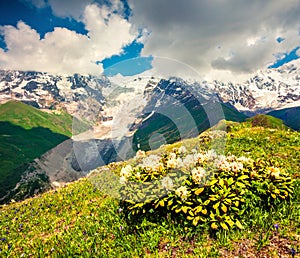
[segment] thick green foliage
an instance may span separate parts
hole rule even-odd
[[[271,159],[267,160],[259,158],[254,160],[250,158],[219,155],[211,149],[207,151],[194,149],[188,154],[185,147],[181,147],[160,156],[152,155],[146,157],[144,153],[140,151],[132,164],[122,168],[120,173],[122,203],[121,207],[128,211],[128,216],[144,214],[162,214],[169,213],[176,217],[191,221],[195,227],[200,223],[209,223],[212,229],[222,228],[227,230],[232,227],[242,228],[242,215],[249,209],[259,206],[267,210],[272,206],[288,199],[293,192],[293,181],[276,160]],[[202,145],[207,139],[207,133],[198,139]]]

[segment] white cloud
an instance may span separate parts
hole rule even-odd
[[[48,0],[48,3],[52,10],[54,15],[65,18],[66,17],[75,18],[73,19],[79,20],[84,14],[85,7],[93,2],[93,0],[71,0],[73,1],[67,0]]]
[[[248,1],[223,0],[213,1],[207,1],[191,0],[187,1],[177,0],[154,0],[148,1],[128,0],[133,13],[130,20],[136,28],[146,27],[152,32],[148,36],[142,54],[147,55],[162,56],[172,58],[185,63],[193,67],[204,76],[208,75],[218,77],[219,75],[233,78],[253,72],[275,61],[276,54],[288,52],[300,45],[299,33],[300,29],[300,2],[296,0],[280,1],[282,0]],[[287,39],[279,44],[276,40],[279,36]]]
[[[101,65],[97,65],[95,61],[100,61],[113,55],[121,53],[124,46],[132,42],[136,37],[131,27],[130,23],[116,13],[112,13],[106,6],[100,7],[94,4],[86,6],[82,19],[89,34],[85,35],[79,34],[65,28],[55,28],[54,31],[46,33],[42,40],[39,34],[33,29],[21,21],[15,26],[3,26],[0,28],[5,40],[7,47],[7,51],[0,50],[0,68],[5,69],[30,70],[42,71],[60,74],[71,74],[75,73],[90,74],[100,74],[103,70]]]

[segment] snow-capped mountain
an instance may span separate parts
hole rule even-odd
[[[218,95],[223,102],[228,102],[234,106],[240,111],[250,114],[261,113],[266,113],[270,111],[275,110],[300,106],[300,59],[297,59],[281,67],[274,69],[267,69],[258,71],[253,77],[243,83],[239,83],[235,84],[231,83],[224,83],[219,81],[215,81],[211,83],[207,83]]]
[[[153,110],[163,102],[171,102],[163,98],[168,95],[175,97],[179,94],[182,101],[184,97],[194,96],[203,105],[207,102],[218,99],[222,103],[228,103],[239,111],[249,115],[260,113],[265,113],[275,110],[300,106],[300,58],[276,69],[268,69],[260,70],[248,80],[242,83],[225,83],[217,80],[210,82],[205,81],[199,82],[189,82],[179,78],[156,78],[152,76],[140,75],[129,77],[125,77],[118,75],[111,78],[76,75],[70,76],[62,76],[36,72],[6,71],[0,71],[0,103],[11,98],[25,102],[42,109],[52,109],[63,108],[71,114],[77,113],[86,120],[100,122],[94,133],[98,134],[97,138],[104,139],[113,137],[120,138],[127,133],[131,134],[130,129],[136,128],[152,112],[147,112],[150,106]],[[167,82],[168,87],[160,87]]]
[[[76,74],[72,76],[54,75],[46,73],[36,72],[6,71],[0,70],[0,103],[10,99],[13,99],[25,102],[36,107],[43,109],[51,109],[64,108],[71,114],[77,111],[81,104],[82,100],[89,98],[91,104],[97,105],[98,107],[104,103],[104,98],[102,94],[102,88],[109,86],[110,82],[104,77],[98,78],[91,76],[84,76]]]

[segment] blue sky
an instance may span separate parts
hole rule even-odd
[[[240,75],[247,75],[265,67],[275,68],[300,57],[300,21],[299,17],[300,5],[298,0],[288,0],[283,3],[278,0],[255,2],[241,0],[238,4],[233,0],[227,0],[214,2],[170,0],[156,0],[147,1],[139,0],[3,0],[0,3],[0,69],[38,70],[55,73],[78,73],[98,75],[102,73],[112,76],[118,73],[125,75],[134,75],[150,69],[159,70],[155,57],[164,57],[176,60],[192,67],[202,75],[214,78],[234,78]]]
[[[41,39],[44,38],[45,34],[54,30],[55,27],[62,27],[80,34],[85,35],[88,33],[83,22],[77,20],[71,17],[59,17],[53,14],[51,7],[47,6],[43,8],[37,8],[30,2],[10,0],[0,1],[0,26],[7,25],[17,26],[17,24],[20,20],[24,22],[39,33]],[[152,60],[151,56],[143,57],[139,58],[144,45],[136,40],[123,47],[122,53],[116,54],[102,60],[97,60],[96,64],[102,64],[104,69],[104,74],[111,76],[120,73],[126,76],[140,73],[151,68],[151,64]],[[127,20],[130,14],[130,9],[126,1],[121,1],[124,5],[124,10],[123,17]],[[0,46],[3,50],[7,50],[6,42],[3,35],[0,35]],[[131,59],[128,67],[129,62],[123,62],[127,59]],[[98,4],[102,4],[100,1]]]

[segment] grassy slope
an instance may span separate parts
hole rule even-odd
[[[25,164],[35,159],[67,139],[71,136],[72,117],[66,114],[58,115],[46,113],[20,102],[10,101],[0,106],[0,153],[1,157],[0,170],[0,196],[3,196],[6,191],[14,187],[15,185],[20,179],[23,172],[26,168]]]
[[[283,120],[286,125],[294,129],[299,131],[300,129],[300,107],[297,107],[293,108],[288,108],[280,110],[276,110],[269,113],[267,113],[271,116],[273,116]]]
[[[72,117],[66,113],[56,114],[49,113],[43,112],[33,107],[20,102],[10,101],[0,106],[0,121],[9,122],[14,125],[22,127],[25,129],[31,129],[36,127],[49,128],[52,132],[64,135],[69,137],[72,136]]]
[[[190,113],[192,119],[188,121],[185,116],[187,114],[181,114],[180,107],[178,110],[176,106],[170,108],[173,108],[172,112],[177,115],[177,119],[176,124],[183,125],[181,133],[179,132],[175,123],[169,118],[161,114],[156,113],[146,120],[142,124],[139,128],[134,135],[133,142],[136,147],[140,143],[140,149],[144,150],[148,150],[156,148],[160,146],[161,137],[163,137],[166,143],[173,143],[182,139],[190,138],[194,136],[196,131],[199,133],[203,132],[211,126],[208,119],[207,114],[204,108],[192,102],[188,102],[185,106],[186,110]],[[222,107],[224,114],[225,119],[231,121],[236,121],[238,122],[245,121],[247,117],[243,114],[232,108],[226,105],[222,104]],[[152,142],[152,146],[149,146],[149,138]],[[156,140],[154,134],[155,135],[161,135]],[[154,136],[152,139],[151,136]]]
[[[52,191],[26,201],[2,207],[0,211],[0,237],[4,238],[0,241],[1,257],[26,255],[59,257],[57,256],[106,257],[270,257],[291,257],[288,248],[292,246],[300,252],[300,239],[299,210],[300,197],[299,180],[300,158],[299,154],[300,134],[288,130],[268,129],[261,127],[251,127],[251,122],[241,124],[235,123],[229,123],[226,148],[226,153],[266,159],[271,156],[276,158],[297,181],[294,198],[291,202],[285,203],[271,211],[262,211],[259,207],[248,212],[245,218],[245,231],[235,230],[228,232],[221,231],[214,235],[210,235],[207,225],[201,225],[196,228],[189,228],[173,221],[168,218],[162,218],[156,222],[152,222],[145,220],[138,224],[127,222],[123,216],[123,212],[119,210],[118,201],[102,193],[94,187],[90,180],[83,179],[57,191]],[[187,139],[187,146],[197,145],[198,139]],[[118,169],[123,164],[113,164],[107,167],[113,169]],[[279,224],[279,231],[275,232],[273,224]],[[165,149],[171,149],[179,143],[169,146],[164,146]]]
[[[266,128],[287,129],[289,128],[285,125],[284,124],[282,120],[269,115],[259,114],[247,119],[250,123],[251,121],[252,126],[262,126]]]

